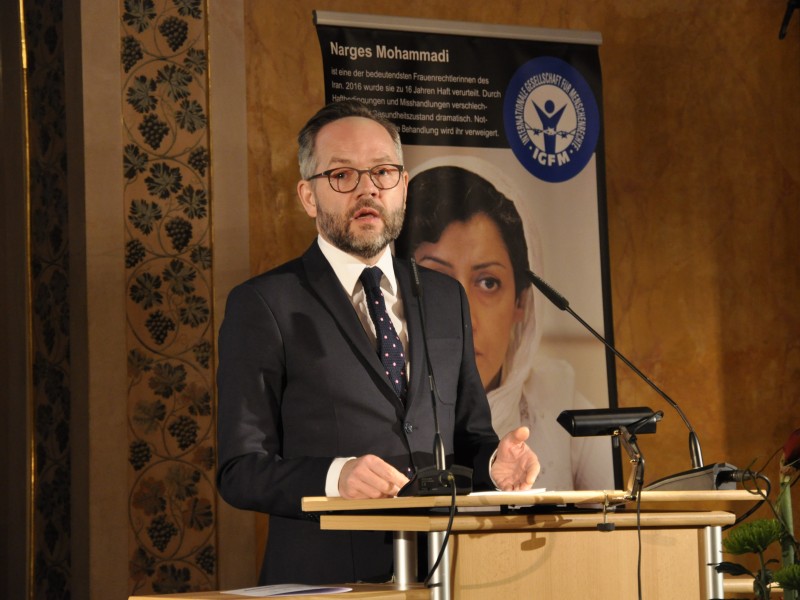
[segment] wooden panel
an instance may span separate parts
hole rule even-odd
[[[630,600],[637,599],[637,532],[633,530],[619,530],[609,533],[590,530],[553,532],[543,531],[510,533],[462,534],[455,536],[454,555],[455,574],[453,584],[454,595],[461,600],[483,600],[487,598],[574,598]],[[689,600],[700,597],[701,587],[698,566],[700,559],[698,532],[691,529],[642,530],[642,595],[650,600]]]
[[[575,514],[488,515],[474,514],[454,517],[452,531],[492,531],[593,529],[604,520],[601,513],[581,513]],[[385,515],[364,513],[356,515],[333,514],[321,516],[321,529],[331,530],[417,531],[423,532],[446,531],[449,521],[448,516],[412,515],[389,514]],[[633,512],[608,514],[605,519],[619,528],[637,528],[637,522],[644,528],[686,527],[695,528],[733,524],[735,515],[719,511],[695,512],[644,513],[639,517]]]

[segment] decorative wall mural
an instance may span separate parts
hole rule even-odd
[[[130,562],[129,566],[131,593],[173,593],[216,588],[215,503],[214,470],[215,466],[212,353],[213,349],[208,120],[208,75],[205,6],[201,0],[124,0],[121,27],[124,147],[121,172],[125,180],[128,372]]]

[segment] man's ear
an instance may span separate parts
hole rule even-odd
[[[313,218],[316,218],[317,214],[317,209],[316,202],[314,197],[312,183],[306,180],[300,180],[297,185],[297,193],[302,206],[308,215]]]
[[[402,176],[403,188],[403,207],[405,210],[407,203],[407,196],[409,177],[408,171],[403,170]]]

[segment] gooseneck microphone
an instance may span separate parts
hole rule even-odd
[[[529,270],[528,275],[533,285],[551,302],[558,308],[569,313],[596,338],[602,342],[617,357],[644,381],[676,411],[683,421],[689,431],[689,447],[692,469],[663,478],[648,485],[645,490],[707,490],[732,489],[736,487],[736,481],[740,482],[748,474],[727,463],[715,463],[704,466],[699,439],[688,419],[676,402],[657,386],[602,336],[571,309],[567,300],[536,274]],[[646,425],[644,420],[641,426]]]
[[[472,492],[472,470],[466,467],[458,465],[453,465],[448,469],[446,463],[446,455],[439,424],[437,403],[439,396],[428,346],[427,333],[424,310],[422,303],[423,290],[416,262],[412,256],[410,260],[412,271],[412,292],[417,301],[424,352],[428,373],[428,377],[435,431],[433,445],[433,452],[436,466],[424,467],[418,470],[407,484],[398,492],[398,496],[419,496],[448,495],[452,494],[455,488],[458,494],[466,494]]]
[[[689,448],[692,467],[697,468],[704,466],[699,440],[693,427],[677,403],[655,384],[591,326],[570,308],[568,300],[533,272],[529,270],[528,275],[530,280],[539,291],[552,303],[559,309],[567,312],[571,315],[596,338],[600,341],[656,392],[677,412],[689,431]]]

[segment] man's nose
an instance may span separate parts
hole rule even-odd
[[[375,184],[370,176],[369,172],[362,173],[356,189],[359,194],[363,193],[367,193],[372,195],[376,194],[381,190]]]

